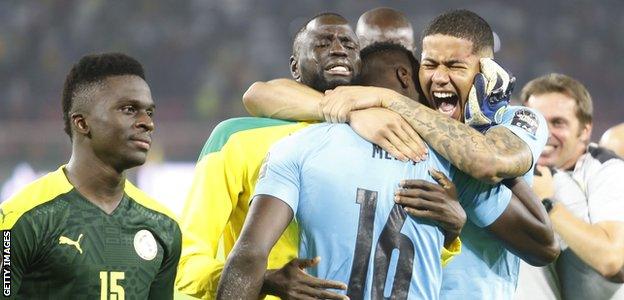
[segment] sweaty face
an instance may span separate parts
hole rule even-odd
[[[328,24],[318,20],[310,22],[299,46],[297,71],[300,75],[300,82],[305,84],[319,91],[323,91],[334,88],[341,85],[349,85],[359,74],[360,68],[359,47],[356,36],[348,24]]]
[[[151,136],[154,129],[154,124],[152,118],[154,110],[154,103],[152,99],[150,90],[146,82],[141,77],[130,75],[112,76],[105,79],[105,84],[95,95],[91,102],[91,108],[86,118],[87,123],[90,129],[91,147],[99,159],[120,170],[131,168],[144,163],[151,145]]]
[[[457,120],[463,120],[464,107],[475,76],[480,70],[479,56],[473,52],[473,44],[470,40],[440,34],[426,36],[423,40],[421,62],[419,70],[419,81],[424,94],[431,107]]]
[[[586,143],[589,139],[590,130],[581,124],[576,115],[577,106],[575,100],[564,94],[558,93],[545,93],[547,94],[534,95],[530,96],[526,104],[542,113],[549,125],[549,137],[546,145],[538,161],[538,164],[558,168],[567,169],[574,166],[578,158],[584,151]]]

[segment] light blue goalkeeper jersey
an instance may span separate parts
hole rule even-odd
[[[362,139],[347,125],[317,124],[302,130],[278,142],[269,153],[257,184],[255,194],[266,194],[279,198],[292,208],[300,229],[300,258],[321,256],[322,260],[318,266],[309,270],[312,275],[349,284],[347,294],[352,299],[438,299],[442,280],[440,257],[444,239],[441,229],[430,221],[407,215],[401,206],[395,204],[393,199],[398,183],[404,179],[423,179],[434,183],[427,170],[434,168],[443,172],[456,183],[462,204],[472,218],[483,224],[489,224],[499,216],[507,205],[510,195],[503,190],[477,181],[451,168],[450,164],[430,148],[427,161],[417,163],[395,160],[377,146]]]
[[[461,299],[465,300],[498,299],[503,300],[512,298],[516,287],[519,269],[519,258],[506,249],[503,244],[483,228],[489,224],[473,219],[468,213],[468,221],[465,225],[460,236],[462,243],[462,251],[444,270],[441,298],[449,300]],[[503,117],[501,124],[497,125],[507,128],[524,141],[531,149],[534,164],[536,163],[546,143],[548,136],[548,129],[546,121],[541,114],[529,108],[518,106],[509,106]],[[533,180],[533,166],[523,177],[530,186]],[[501,185],[502,189],[510,192],[507,188]]]

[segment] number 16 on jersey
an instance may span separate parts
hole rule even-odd
[[[381,299],[385,298],[398,299],[407,299],[409,291],[414,255],[414,247],[409,237],[400,232],[407,217],[406,213],[399,205],[393,204],[391,211],[379,236],[374,255],[371,299]],[[378,199],[378,192],[358,188],[356,201],[360,206],[359,223],[352,267],[347,294],[352,299],[364,299],[364,291],[372,248],[372,242],[374,234],[374,222]],[[392,290],[384,293],[388,277],[390,262],[394,255],[396,271],[390,283]]]

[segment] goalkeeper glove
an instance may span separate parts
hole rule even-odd
[[[493,60],[489,58],[480,58],[480,65],[481,73],[476,74],[464,110],[465,123],[474,128],[482,132],[487,131],[491,126],[500,124],[503,115],[509,103],[511,94],[515,84],[515,78],[509,74]]]

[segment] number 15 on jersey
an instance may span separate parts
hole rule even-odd
[[[125,277],[124,272],[106,271],[100,271],[101,291],[101,295],[100,300],[125,300],[125,295],[123,287],[121,286],[121,282]]]

